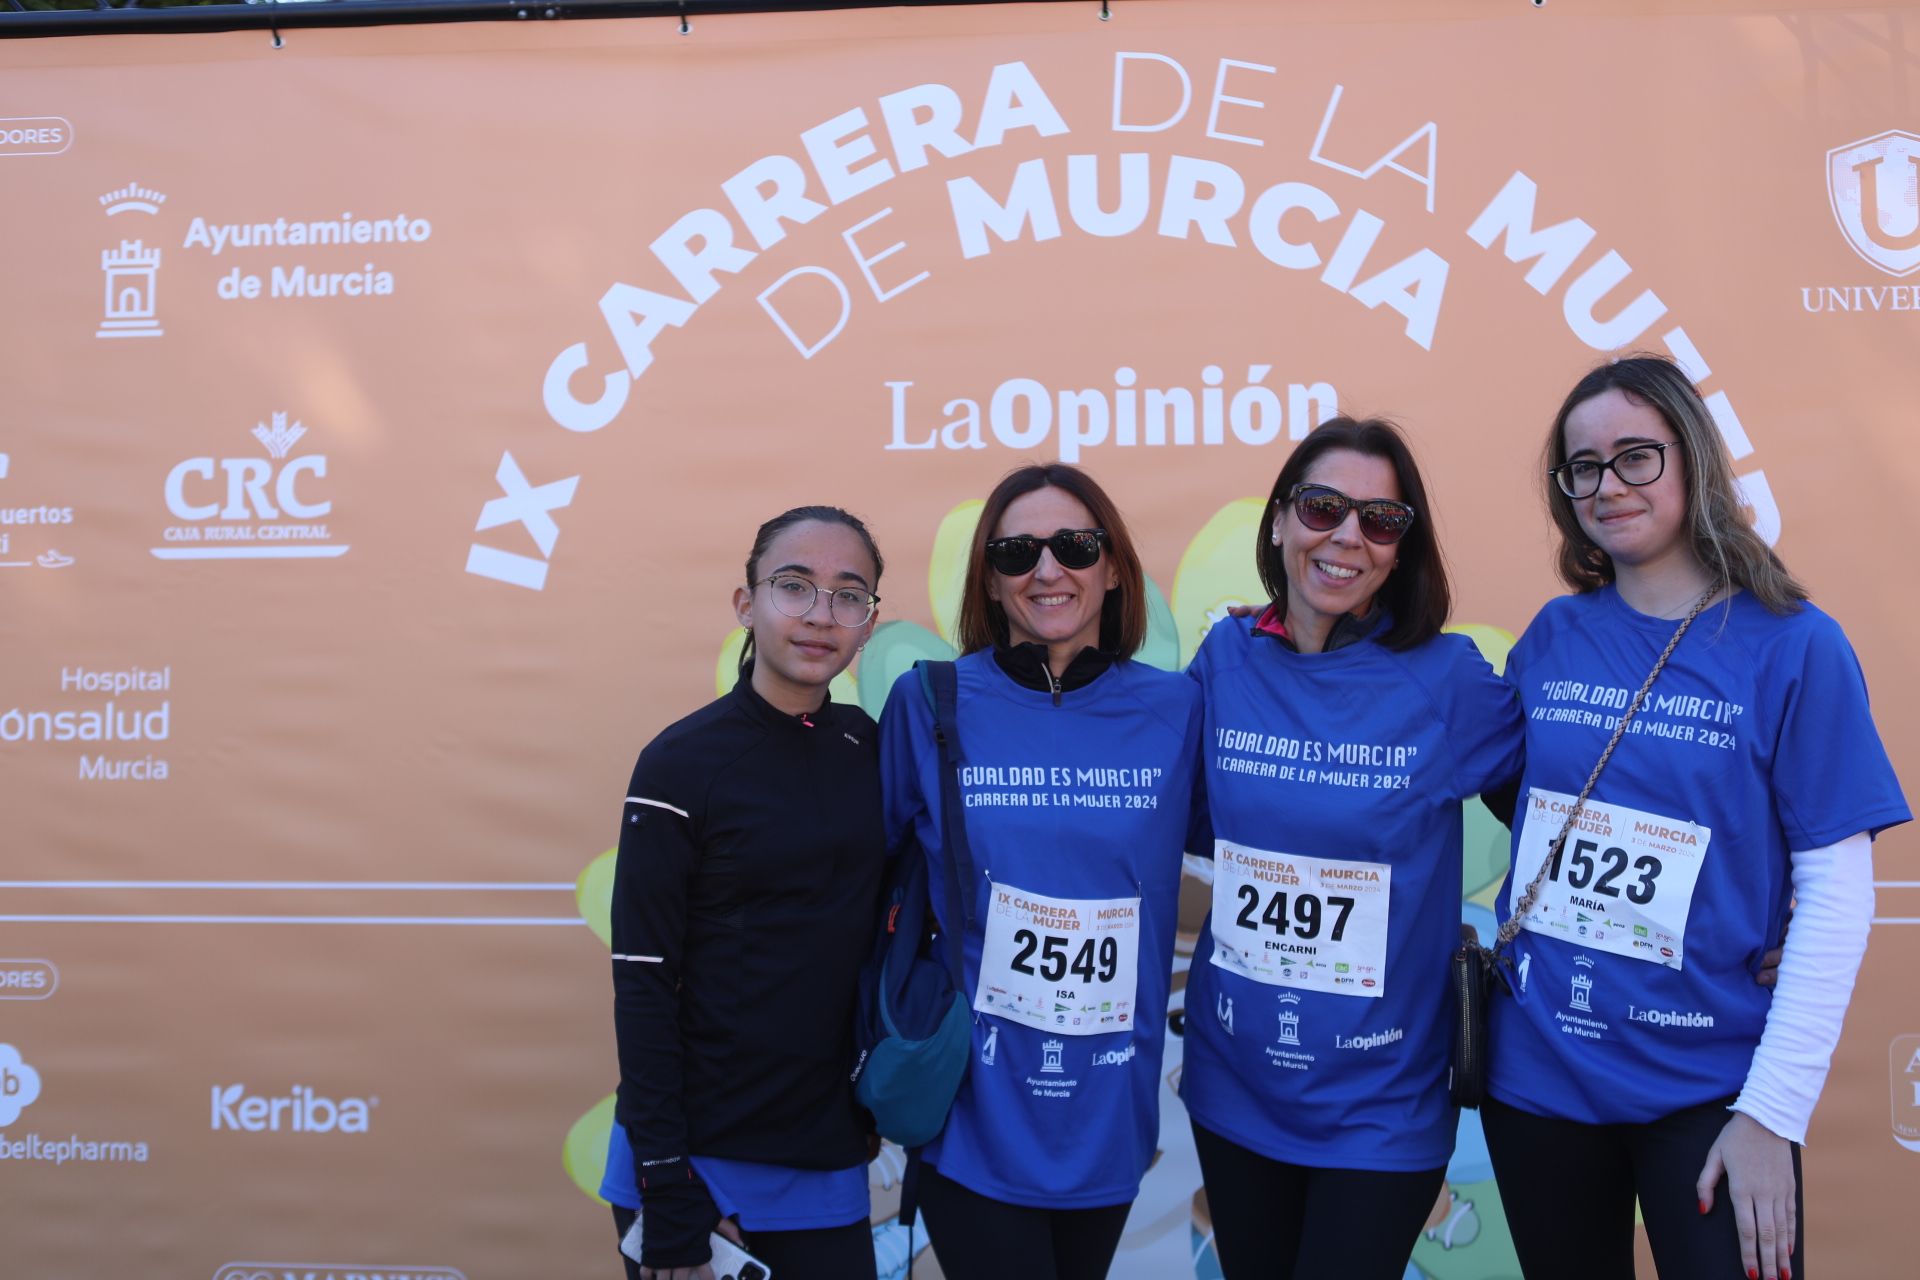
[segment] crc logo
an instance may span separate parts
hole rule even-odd
[[[324,1133],[368,1133],[371,1108],[378,1106],[378,1098],[348,1098],[336,1100],[320,1095],[307,1086],[295,1084],[288,1094],[273,1097],[249,1095],[244,1084],[211,1087],[210,1123],[213,1131]]]
[[[222,1265],[214,1274],[213,1280],[467,1280],[461,1271],[446,1267],[377,1266],[276,1262],[237,1262]]]
[[[332,513],[333,502],[320,494],[320,483],[328,476],[328,459],[318,452],[290,456],[308,429],[285,413],[273,413],[270,424],[258,423],[251,432],[267,456],[193,457],[172,467],[164,482],[164,502],[177,524],[165,529],[162,540],[169,545],[150,549],[161,559],[248,559],[336,557],[348,550],[322,521]]]
[[[41,1087],[39,1073],[24,1061],[20,1052],[12,1044],[0,1043],[0,1127],[8,1126],[17,1121],[22,1111],[39,1097]]]
[[[1905,277],[1920,268],[1920,135],[1898,130],[1891,130],[1829,150],[1827,157],[1827,184],[1833,213],[1850,246],[1869,264],[1895,277]]]

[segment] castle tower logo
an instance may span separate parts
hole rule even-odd
[[[136,212],[152,215],[158,214],[160,206],[166,202],[167,197],[159,192],[134,183],[115,191],[99,196],[99,202],[109,217],[131,212]]]
[[[1056,1038],[1050,1038],[1042,1043],[1042,1061],[1041,1072],[1059,1074],[1064,1072],[1063,1060],[1064,1042]]]
[[[1588,1013],[1592,1012],[1591,998],[1592,980],[1585,971],[1592,968],[1594,963],[1590,958],[1580,954],[1574,962],[1577,967],[1571,979],[1570,1007],[1575,1010]]]
[[[163,255],[158,247],[148,248],[142,238],[122,239],[118,246],[102,251],[102,269],[105,277],[103,318],[95,336],[99,338],[163,337],[157,311],[157,274]],[[157,215],[167,196],[133,182],[127,186],[100,196],[98,201],[109,218],[128,214]]]
[[[1293,1007],[1299,1003],[1300,997],[1296,994],[1290,992],[1281,994],[1278,998],[1283,1007],[1278,1016],[1279,1029],[1278,1042],[1285,1045],[1299,1046],[1301,1042],[1299,1036],[1299,1018]]]
[[[1827,154],[1827,183],[1832,212],[1853,251],[1874,267],[1895,277],[1904,277],[1920,269],[1920,135],[1900,130],[1891,130],[1832,149]]]

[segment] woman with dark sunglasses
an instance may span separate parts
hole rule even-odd
[[[920,1197],[942,1272],[951,1280],[1095,1280],[1106,1275],[1157,1140],[1159,1081],[1179,882],[1200,731],[1199,693],[1190,681],[1131,660],[1146,637],[1146,588],[1140,562],[1114,503],[1088,475],[1068,465],[1022,467],[1002,480],[987,500],[972,545],[959,618],[958,737],[965,762],[960,782],[974,873],[963,903],[948,888],[938,750],[926,697],[912,671],[896,684],[883,715],[882,775],[890,840],[914,833],[932,864],[933,906],[941,928],[964,930],[965,975],[975,1015],[968,1071],[941,1135],[926,1147]]]
[[[1873,912],[1871,837],[1911,816],[1870,715],[1862,670],[1840,626],[1818,609],[1753,527],[1712,415],[1683,371],[1665,359],[1636,356],[1597,367],[1566,396],[1547,437],[1545,487],[1558,539],[1558,571],[1574,593],[1549,602],[1516,645],[1506,670],[1526,709],[1526,774],[1502,921],[1514,914],[1621,717],[1683,619],[1694,616],[1597,780],[1563,852],[1516,928],[1510,998],[1493,1000],[1485,1130],[1520,1263],[1527,1277],[1622,1280],[1633,1276],[1636,1199],[1662,1276],[1803,1277],[1800,1148],[1838,1036]],[[1752,977],[1782,933],[1791,902],[1794,916],[1772,993]]]
[[[630,1280],[712,1280],[710,1232],[741,1242],[781,1280],[857,1280],[875,1275],[867,1189],[868,1123],[847,1079],[858,968],[868,950],[884,856],[876,726],[858,707],[833,703],[827,690],[871,635],[883,561],[863,522],[837,507],[791,509],[761,526],[734,594],[735,613],[749,636],[733,691],[663,731],[641,752],[623,811],[611,915],[616,1027],[621,1073],[604,1195],[623,1234],[641,1217],[640,1263],[626,1262]]]
[[[1192,1121],[1220,1261],[1225,1278],[1398,1280],[1441,1190],[1458,1116],[1448,1097],[1447,963],[1459,937],[1463,801],[1517,772],[1521,725],[1515,696],[1464,636],[1441,634],[1451,598],[1423,482],[1403,437],[1389,422],[1341,417],[1312,430],[1280,469],[1256,548],[1260,577],[1273,602],[1261,614],[1216,622],[1188,670],[1206,692],[1206,801],[1212,827],[1213,903],[1187,982],[1182,1094]]]

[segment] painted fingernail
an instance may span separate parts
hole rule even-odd
[[[1698,1206],[1700,1214],[1704,1215],[1709,1212],[1709,1205],[1705,1200],[1701,1200]]]
[[[1748,1280],[1758,1280],[1759,1274],[1757,1269],[1749,1267],[1747,1271]]]

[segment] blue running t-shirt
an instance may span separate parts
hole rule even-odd
[[[1643,1122],[1738,1093],[1763,1029],[1772,994],[1753,981],[1761,956],[1780,941],[1791,894],[1789,854],[1908,821],[1911,815],[1871,717],[1862,669],[1838,624],[1811,604],[1781,617],[1744,592],[1701,613],[1681,641],[1605,769],[1515,947],[1514,998],[1493,1000],[1489,1089],[1500,1101],[1539,1114],[1592,1123]],[[1610,587],[1549,602],[1509,657],[1507,674],[1526,708],[1526,769],[1514,824],[1515,868],[1498,906],[1503,922],[1538,868],[1615,726],[1678,624],[1635,612]]]
[[[1402,1171],[1442,1167],[1452,1150],[1457,1115],[1448,1098],[1447,966],[1459,937],[1463,801],[1519,771],[1520,713],[1512,692],[1464,636],[1444,635],[1400,653],[1368,639],[1325,653],[1300,654],[1243,618],[1214,624],[1189,670],[1206,693],[1205,782],[1215,844],[1214,903],[1189,973],[1182,1098],[1200,1125],[1268,1158],[1309,1166]],[[1372,635],[1391,625],[1383,613]]]
[[[1199,690],[1185,678],[1131,661],[1116,662],[1085,686],[1060,696],[1022,687],[982,651],[957,661],[964,818],[973,856],[973,927],[965,937],[965,976],[975,1011],[969,1067],[942,1134],[926,1147],[926,1158],[945,1176],[985,1196],[1015,1204],[1053,1208],[1097,1207],[1131,1202],[1156,1148],[1161,1065],[1179,884],[1200,726]],[[948,889],[938,750],[918,673],[909,671],[894,684],[881,724],[882,780],[890,845],[912,831],[931,860],[933,906],[942,928],[959,926],[962,914]]]

